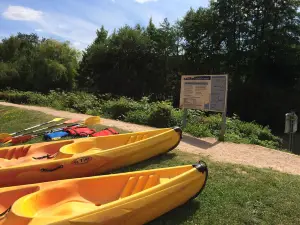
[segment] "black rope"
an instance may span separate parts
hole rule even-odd
[[[52,172],[64,167],[63,165],[60,165],[52,169],[42,168],[39,170],[42,172]]]
[[[36,160],[45,159],[43,158],[51,159],[55,157],[57,153],[51,156],[50,154],[49,154],[39,157],[31,157]]]
[[[0,213],[0,217],[2,217],[6,214],[11,210],[11,205],[9,208],[2,213]]]

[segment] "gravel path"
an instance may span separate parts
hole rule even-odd
[[[243,144],[238,144],[227,142],[219,142],[213,138],[197,138],[184,134],[178,149],[182,151],[197,154],[201,156],[209,157],[212,160],[222,162],[227,162],[237,164],[248,165],[260,168],[270,168],[282,172],[293,174],[300,174],[300,156],[255,145]],[[35,106],[12,104],[14,103],[0,102],[0,105],[7,106],[12,106],[25,109],[38,111],[55,116],[70,118],[84,119],[90,116],[88,115],[56,110],[51,108]],[[116,127],[133,132],[154,129],[156,128],[128,123],[125,122],[102,118],[101,122],[103,125]]]

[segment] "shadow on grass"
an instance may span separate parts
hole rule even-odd
[[[199,140],[201,139],[188,135],[184,134],[183,135],[182,141],[189,144],[202,149],[208,149],[220,143],[219,141],[215,141],[214,143],[210,143],[203,140]]]
[[[170,211],[163,215],[148,223],[146,224],[149,225],[177,225],[182,224],[191,218],[196,212],[196,211],[200,209],[200,203],[196,200],[190,200],[184,204]],[[161,204],[167,204],[167,202],[165,202]]]

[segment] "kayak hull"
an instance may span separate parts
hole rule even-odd
[[[180,128],[166,128],[149,131],[132,133],[101,137],[85,138],[61,141],[51,143],[46,142],[30,145],[13,146],[13,147],[0,149],[0,177],[5,179],[0,179],[0,187],[34,183],[96,175],[125,166],[134,164],[150,158],[167,152],[175,148],[179,143],[181,139],[181,132]],[[29,149],[23,157],[18,151]]]
[[[197,163],[199,164],[158,169],[84,178],[72,179],[4,188],[0,189],[0,210],[4,212],[0,225],[11,225],[15,224],[22,225],[54,225],[95,224],[100,225],[117,224],[144,224],[183,204],[196,196],[202,191],[205,186],[208,174],[207,168],[204,162]],[[10,211],[4,211],[10,208]]]

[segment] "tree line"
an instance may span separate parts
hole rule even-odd
[[[146,27],[137,24],[133,27],[127,25],[115,30],[109,35],[104,25],[96,31],[96,39],[81,53],[83,57],[79,58],[79,52],[66,43],[48,39],[41,39],[35,34],[20,34],[3,39],[0,45],[0,88],[10,87],[21,90],[34,90],[44,92],[58,88],[65,90],[83,90],[96,93],[109,93],[131,97],[137,99],[148,95],[152,100],[172,99],[176,108],[179,102],[180,74],[229,74],[228,114],[236,113],[244,120],[254,120],[265,125],[270,124],[273,129],[280,130],[283,126],[284,114],[292,109],[299,113],[298,97],[300,92],[300,49],[299,0],[219,0],[212,1],[207,8],[190,9],[183,18],[171,24],[166,17],[159,26],[155,26],[151,19]]]

